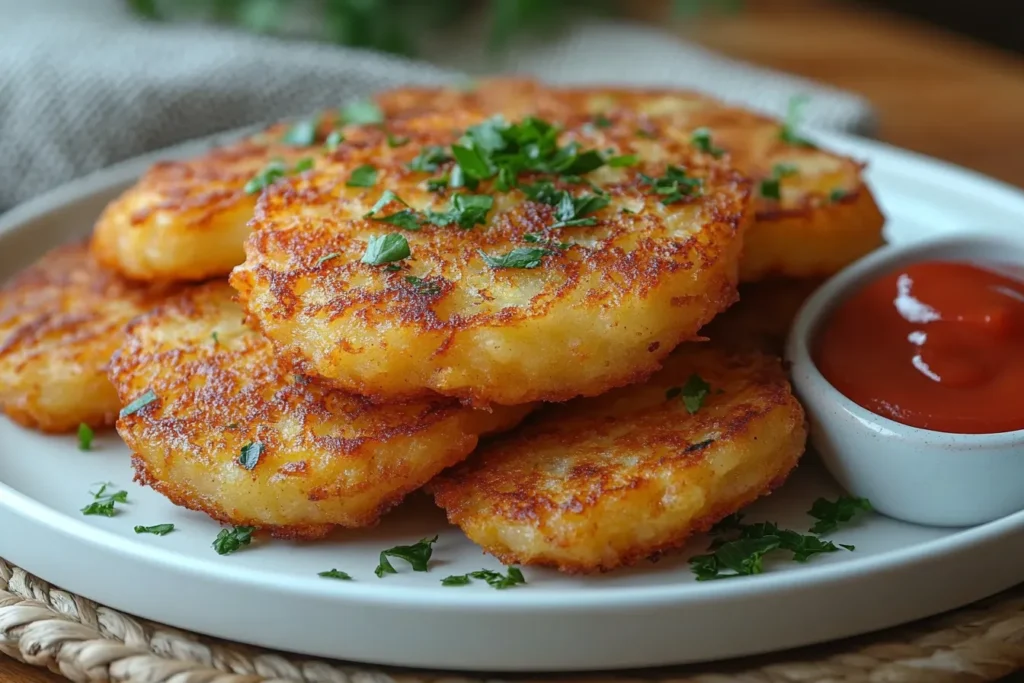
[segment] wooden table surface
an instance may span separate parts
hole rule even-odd
[[[678,29],[681,36],[741,59],[808,77],[860,93],[877,107],[880,117],[879,137],[884,141],[969,167],[1024,188],[1024,64],[1024,60],[978,45],[914,21],[839,0],[748,0],[748,9],[741,14],[700,19]],[[0,683],[55,683],[65,679],[0,656]]]

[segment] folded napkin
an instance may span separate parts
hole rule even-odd
[[[128,13],[122,0],[0,0],[0,173],[0,211],[77,176],[145,152],[228,129],[306,113],[390,87],[449,83],[466,79],[466,65],[479,65],[474,72],[531,74],[552,82],[665,85],[694,88],[780,116],[793,94],[810,95],[805,124],[870,134],[874,124],[871,107],[858,97],[800,79],[734,62],[688,44],[653,27],[606,20],[582,20],[554,40],[519,41],[496,63],[477,58],[465,41],[440,41],[423,62],[321,43],[257,36],[225,28],[193,24],[165,24],[140,21]]]

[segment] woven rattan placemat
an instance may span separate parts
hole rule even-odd
[[[975,605],[906,626],[840,642],[773,655],[702,666],[599,674],[528,676],[496,676],[388,669],[304,658],[203,637],[132,617],[62,590],[0,559],[0,652],[30,664],[48,668],[77,682],[120,681],[155,683],[489,683],[518,679],[599,683],[644,683],[655,680],[676,683],[807,683],[812,682],[951,683],[992,681],[1024,668],[1024,584]]]

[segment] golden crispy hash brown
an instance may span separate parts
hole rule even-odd
[[[803,453],[806,437],[804,413],[791,391],[778,359],[755,352],[731,354],[702,343],[682,346],[669,358],[664,369],[646,383],[544,409],[520,429],[484,445],[475,455],[430,483],[436,501],[469,538],[507,564],[547,565],[568,572],[605,571],[681,547],[688,538],[779,486]],[[693,402],[704,388],[707,392],[698,408]]]
[[[444,468],[460,461],[475,448],[479,435],[512,427],[529,411],[529,406],[476,411],[439,397],[404,404],[374,405],[357,396],[325,388],[300,375],[276,358],[269,343],[241,323],[243,315],[226,283],[203,284],[131,324],[126,342],[112,361],[111,377],[127,413],[118,420],[117,430],[132,450],[137,480],[156,489],[176,504],[205,512],[221,522],[260,527],[282,537],[316,538],[335,526],[356,527],[373,524],[381,515]]]
[[[0,293],[0,406],[13,419],[23,425],[49,432],[67,432],[84,423],[94,428],[112,425],[119,407],[117,396],[106,375],[107,362],[122,340],[125,323],[165,298],[166,292],[160,288],[133,284],[101,268],[92,257],[84,243],[57,247],[5,284]]]
[[[462,129],[454,131],[443,116],[434,129],[421,125],[403,146],[389,146],[383,133],[343,147],[312,172],[283,180],[263,194],[246,247],[247,259],[230,277],[253,321],[281,352],[307,371],[345,389],[386,401],[437,392],[475,403],[514,404],[595,394],[646,378],[679,342],[693,338],[701,326],[734,300],[741,238],[749,219],[750,183],[725,164],[684,144],[635,135],[637,120],[621,111],[602,128],[569,122],[560,133],[537,121],[499,122],[479,119],[469,134],[474,150],[495,150],[489,161],[473,163],[452,160]],[[492,173],[472,189],[437,188],[434,182],[458,173],[464,166]],[[508,166],[532,154],[545,166],[505,176]],[[385,237],[399,248],[378,250]]]
[[[258,195],[258,188],[247,183],[279,161],[281,173],[294,173],[300,160],[317,155],[333,119],[327,115],[319,120],[319,130],[299,142],[310,141],[308,145],[286,143],[287,135],[294,127],[290,124],[278,124],[258,134],[187,160],[155,163],[135,184],[107,206],[95,226],[91,247],[102,264],[131,278],[139,280],[201,280],[224,275],[244,259],[243,244]]]
[[[640,132],[655,133],[704,149],[726,153],[739,170],[754,179],[756,219],[747,236],[741,268],[742,281],[755,281],[769,276],[812,277],[829,275],[881,245],[884,218],[862,176],[862,164],[843,156],[822,150],[803,140],[795,128],[765,116],[729,105],[702,94],[678,90],[607,88],[549,88],[533,80],[501,78],[481,81],[475,89],[407,88],[380,93],[376,98],[388,117],[439,110],[475,109],[519,117],[532,114],[557,121],[589,116],[597,127],[616,111],[627,109],[640,115]]]

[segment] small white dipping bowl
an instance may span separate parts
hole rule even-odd
[[[1024,268],[1024,240],[972,235],[883,248],[847,268],[822,285],[802,306],[790,332],[786,350],[795,390],[809,415],[811,444],[842,487],[852,495],[867,498],[879,513],[912,523],[935,526],[968,526],[987,522],[1024,509],[1024,430],[980,435],[946,433],[907,426],[867,410],[840,393],[821,375],[812,358],[812,346],[820,329],[836,306],[868,283],[898,267],[927,260],[968,262],[1007,272],[1015,266]],[[1019,400],[1024,411],[1024,385]]]

